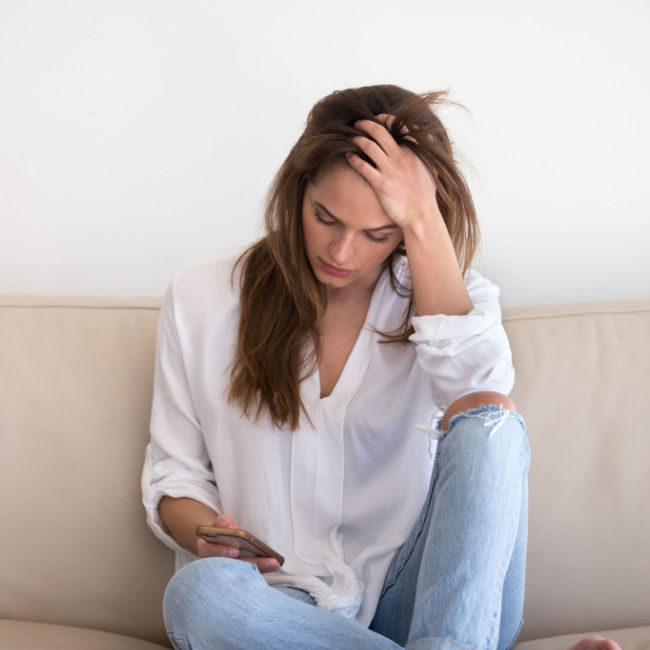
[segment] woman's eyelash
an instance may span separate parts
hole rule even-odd
[[[326,220],[317,212],[315,212],[315,217],[318,222],[326,226],[335,226],[340,222],[331,220]],[[366,237],[371,241],[375,243],[383,243],[389,239],[389,235],[385,235],[380,237],[376,237],[369,233],[365,233]]]
[[[316,212],[315,215],[316,220],[324,225],[328,226],[332,226],[337,224],[339,222],[335,221],[329,221],[322,218],[320,214]]]
[[[381,237],[376,237],[368,233],[366,233],[367,238],[371,241],[377,243],[381,243],[386,242],[389,238],[388,234]]]

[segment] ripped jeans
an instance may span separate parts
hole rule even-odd
[[[387,574],[377,610],[369,628],[318,607],[306,592],[290,587],[269,587],[257,569],[249,564],[225,558],[211,558],[188,564],[171,579],[164,597],[164,617],[170,639],[177,650],[241,649],[246,650],[342,649],[415,650],[504,650],[513,644],[522,623],[527,525],[527,480],[529,449],[521,416],[496,406],[485,406],[455,415],[440,436],[429,492],[419,520],[395,556]]]

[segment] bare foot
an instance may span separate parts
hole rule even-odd
[[[622,650],[618,644],[612,640],[598,635],[590,635],[580,641],[568,650]]]

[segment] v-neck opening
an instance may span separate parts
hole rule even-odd
[[[346,400],[357,387],[366,370],[370,356],[368,341],[372,336],[373,332],[369,322],[377,310],[376,305],[387,271],[385,270],[379,277],[373,291],[365,318],[340,374],[331,391],[327,396],[321,397],[320,365],[317,365],[315,373],[318,399],[321,404],[325,404],[327,400],[336,401]],[[356,382],[354,376],[356,370]]]

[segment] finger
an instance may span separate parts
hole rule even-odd
[[[212,525],[216,527],[227,528],[237,528],[239,527],[237,522],[233,516],[227,513],[223,513],[217,517],[215,521]]]
[[[391,130],[394,123],[397,118],[393,115],[382,113],[375,116],[385,125],[387,129]],[[411,135],[409,130],[405,124],[402,124],[399,130],[400,134],[405,136],[405,139],[417,144],[417,140]]]
[[[256,565],[262,573],[275,571],[279,570],[280,566],[279,562],[275,558],[261,557],[239,557],[239,549],[228,545],[210,543],[203,540],[199,540],[197,547],[199,557],[203,558],[214,557],[221,557],[235,559]]]
[[[351,140],[375,165],[377,168],[382,167],[386,159],[386,153],[375,141],[363,136],[353,136]]]
[[[379,171],[363,159],[357,154],[353,152],[346,152],[345,156],[348,164],[364,178],[374,187],[379,181],[381,176]]]
[[[384,125],[374,121],[366,119],[355,122],[355,127],[371,136],[371,137],[387,155],[395,155],[399,150],[399,146],[388,129]]]
[[[381,113],[376,115],[376,117],[390,132],[396,120],[396,116],[389,114]],[[408,135],[410,132],[406,124],[402,123],[398,132],[403,135]]]
[[[388,130],[390,130],[396,118],[394,115],[384,113],[380,113],[375,116]],[[403,126],[402,128],[404,129],[407,127]],[[405,131],[408,132],[408,130]]]
[[[411,135],[411,131],[409,129],[403,122],[399,130],[400,135],[404,136],[404,140],[407,140],[415,144],[419,144],[418,143],[417,139]],[[394,123],[397,118],[395,116],[386,114],[379,114],[376,118],[383,120],[389,130],[391,130]]]
[[[239,550],[233,546],[208,542],[200,538],[197,543],[197,549],[199,557],[226,557],[235,559],[239,557]]]
[[[258,570],[262,573],[272,572],[280,569],[280,564],[276,559],[267,557],[261,558],[250,558],[240,558],[240,560],[257,566]]]

